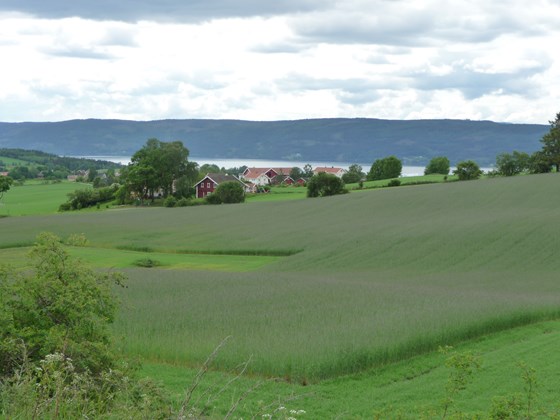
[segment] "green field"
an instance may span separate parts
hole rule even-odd
[[[5,193],[0,203],[0,217],[5,216],[19,216],[36,215],[56,213],[60,205],[68,200],[67,194],[78,189],[91,188],[90,184],[84,184],[72,182],[49,183],[41,181],[28,181],[23,185],[13,185],[8,192]]]
[[[248,373],[262,377],[279,377],[295,383],[309,383],[319,387],[344,380],[340,376],[360,372],[357,380],[369,399],[371,409],[387,407],[391,396],[381,406],[375,405],[375,394],[365,388],[376,384],[369,376],[390,375],[409,366],[402,361],[435,351],[439,345],[454,344],[539,321],[559,318],[560,289],[558,283],[560,236],[560,179],[557,174],[541,175],[419,185],[414,187],[380,189],[326,198],[178,208],[130,208],[96,212],[0,219],[0,259],[16,261],[23,251],[9,247],[32,243],[38,231],[52,231],[64,238],[75,233],[86,233],[91,246],[75,250],[97,266],[130,267],[137,256],[126,250],[144,250],[158,258],[172,258],[166,267],[149,269],[123,268],[128,275],[127,288],[118,291],[124,305],[114,328],[121,351],[157,365],[197,367],[224,337],[232,336],[226,350],[220,353],[214,368],[225,371],[252,357]],[[274,257],[231,261],[232,254],[260,254]],[[215,261],[224,261],[221,269],[199,259],[207,254]],[[181,265],[181,259],[193,257],[197,263]],[[343,407],[329,408],[322,409],[343,412]],[[370,415],[371,411],[356,411],[357,415]],[[406,392],[395,386],[396,394]]]

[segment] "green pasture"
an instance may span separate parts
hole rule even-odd
[[[265,265],[276,261],[279,257],[267,256],[225,255],[193,254],[143,252],[103,248],[81,247],[67,247],[69,254],[78,258],[96,268],[107,268],[120,269],[138,266],[139,262],[147,259],[155,262],[156,266],[161,269],[190,270],[213,270],[235,272],[241,272],[255,270]],[[30,247],[0,248],[0,261],[7,262],[16,268],[26,268],[29,262],[28,255]]]
[[[555,174],[420,185],[413,188],[390,188],[326,198],[231,205],[172,208],[118,209],[100,212],[0,219],[0,248],[32,241],[38,232],[48,230],[64,238],[74,233],[85,233],[93,248],[136,249],[170,253],[179,251],[229,253],[265,250],[271,255],[288,255],[246,273],[203,270],[128,269],[128,288],[119,291],[124,306],[114,328],[124,352],[150,360],[192,366],[200,364],[223,337],[232,336],[228,351],[218,357],[216,368],[229,369],[252,355],[251,373],[310,382],[378,367],[434,350],[437,346],[456,343],[489,333],[559,316],[560,291],[558,284],[560,237],[560,178]]]
[[[246,197],[246,202],[282,201],[289,200],[295,200],[302,199],[306,198],[307,190],[305,187],[286,186],[276,186],[271,188],[270,192],[267,193],[251,194]]]
[[[458,180],[458,176],[452,175],[430,174],[430,175],[403,177],[398,178],[401,182],[401,186],[410,185],[437,183],[449,182]],[[359,187],[359,183],[350,183],[345,186],[351,191],[361,191],[369,189],[387,187],[391,179],[384,179],[386,180],[364,181],[362,188]]]
[[[20,165],[22,166],[26,166],[30,164],[30,162],[14,158],[2,156],[0,156],[0,161],[4,163],[7,167],[11,167]]]
[[[285,382],[245,376],[226,386],[226,382],[234,380],[236,369],[231,372],[208,372],[202,381],[193,399],[202,404],[210,399],[210,417],[222,418],[240,396],[245,395],[235,414],[244,418],[260,417],[264,414],[271,414],[283,405],[288,410],[306,410],[302,418],[336,418],[345,419],[368,418],[441,418],[443,413],[442,405],[450,370],[444,363],[449,356],[436,351],[383,367],[304,386]],[[560,344],[560,321],[547,321],[484,336],[458,345],[452,350],[461,353],[470,352],[478,357],[481,365],[463,391],[456,396],[449,413],[452,419],[457,410],[473,418],[487,418],[495,399],[518,395],[518,399],[525,405],[526,397],[520,362],[534,369],[537,382],[532,412],[535,418],[556,418],[551,414],[559,412],[558,381],[560,374],[560,353],[556,350]],[[185,391],[192,383],[197,370],[178,365],[153,362],[144,362],[142,370],[143,375],[160,378],[178,401],[182,400]],[[212,396],[225,387],[225,392],[216,400],[212,400]],[[229,352],[229,342],[219,351]]]
[[[0,202],[0,216],[23,216],[49,214],[56,213],[60,205],[68,199],[67,194],[78,189],[91,188],[90,184],[84,184],[72,182],[49,183],[45,181],[28,181],[22,185],[13,185],[4,195]]]

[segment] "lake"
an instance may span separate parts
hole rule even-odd
[[[340,162],[302,161],[270,160],[236,158],[234,159],[217,159],[197,157],[189,157],[189,161],[197,162],[199,165],[208,164],[214,164],[220,167],[229,168],[244,166],[253,167],[264,167],[268,168],[275,167],[296,167],[303,168],[306,164],[310,164],[313,168],[318,167],[340,167],[346,169],[354,163]],[[83,158],[103,160],[119,163],[126,165],[130,162],[130,156],[82,156]],[[423,175],[424,171],[424,166],[403,166],[402,176],[416,176]],[[359,163],[362,167],[363,171],[367,173],[373,163],[369,163]]]

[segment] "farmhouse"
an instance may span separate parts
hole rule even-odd
[[[241,179],[251,182],[257,185],[267,185],[271,184],[276,177],[280,176],[287,177],[291,180],[290,185],[294,182],[292,178],[288,177],[292,169],[293,168],[247,168],[240,176]]]
[[[346,170],[342,168],[332,167],[317,167],[312,171],[315,175],[323,172],[326,173],[332,174],[340,178],[347,172]]]
[[[6,178],[9,174],[9,172],[2,171],[1,173],[0,171],[0,176],[6,176]]]
[[[248,182],[243,182],[238,178],[232,175],[216,173],[208,173],[202,180],[195,184],[196,194],[196,198],[202,198],[214,192],[218,185],[224,182],[231,181],[239,182],[243,186],[246,193],[254,192],[255,186]]]

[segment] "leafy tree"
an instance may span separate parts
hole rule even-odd
[[[448,175],[450,170],[450,162],[448,158],[443,156],[438,156],[440,157],[435,157],[431,159],[424,172],[425,175],[433,174],[437,174]]]
[[[506,176],[511,176],[516,175],[524,171],[528,168],[530,158],[527,153],[523,152],[514,151],[512,154],[508,153],[502,153],[496,157],[496,167],[499,174]]]
[[[401,175],[402,169],[402,163],[396,156],[390,156],[385,158],[374,161],[370,170],[367,176],[367,180],[377,180],[393,178],[397,178]]]
[[[542,173],[547,173],[551,172],[552,167],[549,160],[543,151],[537,151],[530,156],[527,165],[529,173],[533,174]]]
[[[463,161],[458,163],[456,170],[454,170],[454,174],[458,176],[459,180],[469,180],[478,179],[482,174],[481,170],[477,163],[471,160],[466,160],[468,161]]]
[[[12,178],[8,176],[0,176],[0,199],[3,197],[4,193],[8,191],[10,188],[13,182]]]
[[[58,353],[72,359],[75,369],[96,375],[112,366],[116,361],[110,349],[108,325],[113,321],[118,304],[112,293],[112,288],[115,282],[120,283],[123,277],[118,274],[101,274],[90,269],[70,257],[63,247],[59,238],[50,233],[42,233],[37,237],[37,241],[30,255],[33,261],[33,271],[17,274],[5,269],[0,272],[0,318],[2,325],[0,332],[0,375],[10,375],[25,360],[34,364],[51,354]]]
[[[168,142],[162,142],[157,139],[153,138],[148,140],[144,146],[132,156],[131,161],[126,172],[126,181],[130,191],[138,194],[141,199],[146,198],[154,198],[156,192],[160,191],[165,198],[172,192],[174,181],[187,173],[187,165],[189,152],[180,141]]]
[[[305,178],[310,178],[314,175],[312,166],[310,164],[306,164],[303,168],[303,173]]]
[[[297,167],[293,167],[290,172],[289,176],[295,181],[296,181],[301,178],[305,177],[305,173],[304,172],[301,168]]]
[[[215,191],[209,196],[207,201],[211,204],[227,203],[241,203],[245,201],[245,192],[242,184],[236,181],[227,181],[218,185]]]
[[[343,173],[342,180],[346,183],[356,183],[363,179],[364,178],[365,174],[362,170],[361,166],[357,164],[354,164],[350,165],[348,170],[344,175]]]
[[[29,179],[33,176],[31,176],[29,168],[26,166],[17,166],[9,172],[9,176],[15,180],[22,180]]]
[[[200,166],[199,173],[199,178],[201,179],[209,173],[218,173],[222,172],[218,165],[212,164],[204,164]]]
[[[310,178],[307,184],[307,196],[309,197],[330,196],[339,194],[343,194],[349,191],[345,189],[345,185],[341,178],[339,178],[335,175],[322,172]]]
[[[545,134],[541,140],[542,145],[543,143],[542,151],[544,155],[548,158],[550,165],[556,167],[556,172],[560,172],[560,111],[552,122],[550,120],[551,127],[549,132]]]

